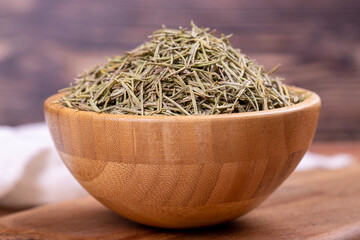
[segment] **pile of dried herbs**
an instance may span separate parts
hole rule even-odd
[[[154,32],[150,41],[123,55],[110,58],[105,64],[91,68],[75,79],[76,83],[68,88],[62,90],[66,94],[59,101],[67,107],[88,111],[118,114],[151,115],[207,115],[257,111],[284,107],[302,101],[305,96],[291,92],[282,83],[282,79],[270,76],[277,68],[267,71],[261,66],[236,49],[232,47],[228,40],[229,36],[216,37],[206,28],[200,28],[191,22],[192,27],[190,31],[182,27],[178,30],[163,28]]]

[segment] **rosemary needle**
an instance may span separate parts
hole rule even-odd
[[[292,92],[282,83],[283,79],[271,76],[281,65],[276,66],[269,71],[232,46],[229,41],[229,36],[221,35],[221,39],[217,37],[207,28],[200,28],[191,21],[191,31],[185,28],[173,29],[163,28],[154,32],[149,41],[126,53],[122,56],[115,56],[111,58],[104,64],[90,68],[78,76],[70,87],[59,91],[65,94],[59,101],[66,107],[102,113],[146,115],[202,115],[225,114],[248,111],[260,111],[288,106],[301,101],[307,97],[300,93]]]

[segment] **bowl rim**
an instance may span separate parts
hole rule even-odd
[[[299,103],[293,105],[280,108],[265,110],[254,112],[246,112],[226,114],[210,115],[191,115],[171,116],[161,115],[151,116],[131,115],[119,114],[103,113],[99,113],[88,111],[84,111],[76,109],[69,108],[64,106],[59,103],[52,103],[58,99],[65,94],[63,93],[59,93],[52,95],[45,100],[44,105],[44,112],[55,111],[60,111],[65,114],[77,114],[86,115],[90,117],[98,117],[111,119],[115,119],[122,120],[120,119],[135,120],[183,120],[187,120],[226,119],[236,118],[251,117],[258,117],[271,116],[288,113],[296,112],[305,109],[318,106],[320,107],[321,103],[321,99],[316,93],[306,89],[298,87],[286,85],[290,90],[295,91],[304,92],[310,95],[303,101]]]

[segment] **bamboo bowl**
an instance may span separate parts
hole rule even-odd
[[[94,197],[103,204],[120,215],[137,222],[152,226],[168,228],[188,228],[212,225],[237,218],[253,209],[266,199],[293,171],[311,144],[317,125],[320,108],[320,97],[314,93],[300,104],[278,109],[247,113],[226,114],[211,116],[140,116],[101,114],[70,109],[53,102],[62,95],[54,95],[47,99],[44,105],[46,121],[57,149],[62,159],[77,181]],[[304,89],[292,88],[292,89],[305,91]]]

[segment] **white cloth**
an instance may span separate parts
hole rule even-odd
[[[54,147],[48,130],[45,123],[38,123],[12,127],[0,126],[0,205],[11,206],[31,206],[66,200],[86,195],[87,194],[76,181],[61,161]],[[308,170],[318,168],[322,168],[335,169],[349,165],[353,160],[352,156],[345,154],[341,154],[330,157],[311,153],[307,153],[296,170]]]
[[[61,161],[52,142],[48,129],[44,123],[30,124],[17,127],[0,127],[0,205],[24,207],[71,199],[76,197],[83,196],[87,194],[76,181]]]
[[[353,156],[349,154],[343,153],[330,156],[329,156],[307,152],[295,170],[296,171],[303,171],[317,169],[327,169],[332,170],[342,168],[347,166],[353,163],[355,160]]]

